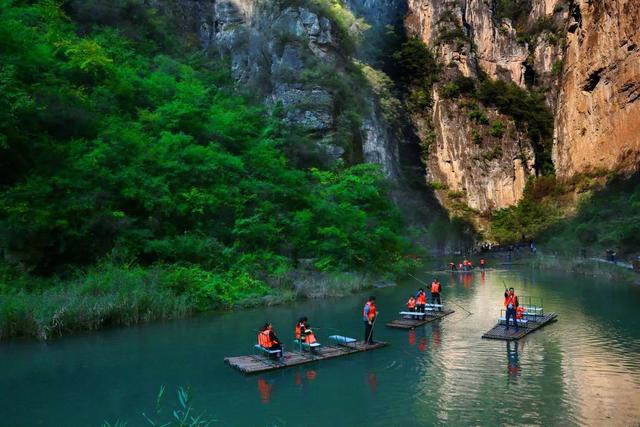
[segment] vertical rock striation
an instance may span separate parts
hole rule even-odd
[[[582,0],[573,2],[567,36],[567,44],[563,74],[556,116],[556,139],[553,153],[557,172],[560,177],[568,177],[577,173],[618,170],[627,171],[638,169],[640,157],[640,2],[632,0],[591,1]]]

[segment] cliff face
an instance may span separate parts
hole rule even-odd
[[[319,162],[330,164],[345,160],[352,162],[362,157],[362,130],[347,135],[350,124],[346,105],[336,81],[349,79],[347,68],[351,60],[343,43],[345,35],[327,15],[303,6],[301,1],[219,0],[179,0],[175,2],[158,1],[157,5],[180,20],[187,30],[197,35],[201,45],[206,51],[229,61],[232,76],[240,88],[264,100],[269,109],[277,108],[283,113],[283,121],[305,129],[313,146],[298,149],[308,151],[296,154],[298,158],[306,158],[310,163]],[[354,22],[353,30],[357,31],[358,22]]]
[[[565,60],[556,118],[556,139],[553,152],[557,173],[564,178],[576,173],[603,170],[630,170],[638,168],[640,158],[640,2],[632,0],[594,1],[581,0],[574,2],[568,28]]]
[[[528,46],[516,41],[516,32],[509,20],[497,20],[490,3],[479,0],[409,0],[409,13],[405,22],[409,35],[420,38],[433,49],[443,67],[439,83],[434,88],[434,103],[428,119],[416,118],[422,129],[430,125],[433,129],[432,140],[425,143],[429,147],[425,162],[427,178],[435,187],[440,200],[450,209],[457,210],[456,206],[466,205],[478,214],[514,204],[522,195],[527,178],[534,173],[534,156],[531,144],[510,118],[492,108],[483,108],[484,124],[473,118],[473,104],[467,99],[448,99],[442,96],[444,86],[460,75],[477,80],[482,72],[494,80],[500,79],[513,82],[524,88],[530,54]],[[501,124],[505,130],[492,133],[490,126],[493,122]]]
[[[467,116],[463,101],[442,101],[443,86],[458,74],[477,79],[483,73],[493,80],[511,81],[522,88],[544,92],[547,105],[555,115],[555,132],[552,144],[552,156],[557,176],[566,178],[576,173],[603,170],[627,170],[636,168],[640,159],[640,39],[640,3],[632,0],[597,1],[533,0],[530,8],[512,19],[499,10],[496,2],[477,0],[408,0],[409,12],[405,22],[409,35],[418,37],[432,48],[445,68],[440,84],[434,87],[434,107],[430,113],[435,133],[426,158],[427,177],[438,186],[464,193],[463,199],[473,210],[486,211],[514,204],[521,196],[527,176],[535,174],[532,146],[522,132],[507,132],[500,141],[489,141],[489,147],[472,143],[472,139],[479,141],[478,132],[482,133]],[[500,144],[502,156],[492,155],[492,162],[477,162],[479,157],[487,157],[486,148],[497,152],[495,144]],[[489,108],[488,116],[504,122],[510,121]],[[442,201],[447,203],[445,191],[438,191]]]
[[[327,11],[315,9],[306,1],[216,0],[181,0],[172,2],[156,1],[169,8],[198,36],[204,50],[229,59],[232,72],[238,84],[263,97],[269,108],[282,107],[285,121],[305,128],[313,141],[315,154],[326,163],[367,161],[381,163],[386,174],[400,183],[411,157],[421,156],[406,136],[386,119],[375,90],[345,95],[362,103],[359,122],[349,122],[354,106],[344,106],[345,92],[336,91],[336,81],[346,81],[349,87],[349,67],[379,68],[379,51],[384,49],[385,31],[403,26],[408,36],[418,37],[432,49],[442,67],[438,83],[432,88],[433,108],[410,119],[426,153],[422,172],[414,175],[420,180],[424,174],[437,190],[439,201],[449,208],[480,214],[515,204],[522,196],[527,178],[536,174],[541,147],[509,112],[485,105],[467,95],[450,96],[450,87],[464,75],[477,83],[483,79],[509,81],[523,89],[542,93],[555,118],[554,138],[544,142],[547,155],[553,158],[556,174],[566,178],[578,172],[636,168],[640,157],[640,31],[640,4],[634,0],[532,0],[519,9],[504,9],[505,2],[482,0],[346,0],[341,3],[350,16],[348,28],[341,27]],[[346,48],[345,31],[364,34],[364,43],[356,50]],[[423,205],[411,207],[412,212],[424,210]],[[351,133],[343,136],[345,128],[351,128]]]

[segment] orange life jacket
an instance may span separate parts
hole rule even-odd
[[[417,304],[422,305],[426,304],[426,294],[424,293],[420,293],[417,297]]]
[[[297,323],[295,327],[295,339],[300,339],[301,335],[301,323]]]
[[[436,282],[432,282],[431,287],[431,293],[440,293],[440,283]]]
[[[514,309],[517,307],[517,297],[514,292],[514,294],[511,296],[507,296],[505,299],[505,307],[508,307],[510,303],[512,305]]]
[[[410,297],[406,305],[408,309],[414,309],[416,305],[416,301],[414,297]]]
[[[520,306],[516,308],[516,318],[518,319],[522,319],[525,311],[524,307]]]
[[[266,348],[270,348],[274,344],[273,343],[270,337],[270,332],[267,328],[258,334],[258,344],[263,347]]]
[[[306,330],[309,332],[305,332],[305,341],[307,344],[311,344],[316,342],[317,341],[315,337],[315,336],[311,330]]]

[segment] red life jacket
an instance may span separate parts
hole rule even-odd
[[[367,308],[371,306],[370,302],[368,301],[367,301],[363,309],[363,318],[368,318],[367,309]]]
[[[462,269],[462,263],[459,263],[458,265],[459,269]]]
[[[440,293],[440,283],[436,282],[432,282],[431,287],[431,292],[432,294],[436,293]]]
[[[480,265],[484,265],[485,264],[485,260],[484,259],[480,259]]]
[[[408,309],[414,309],[416,305],[416,302],[414,297],[410,297],[406,305]]]
[[[417,304],[422,305],[426,304],[426,294],[424,293],[420,293],[417,297]]]
[[[267,328],[258,334],[258,344],[263,347],[266,348],[270,348],[274,344],[273,343],[270,337],[270,332]]]
[[[505,307],[508,307],[510,303],[514,309],[517,307],[517,297],[514,292],[514,294],[511,296],[507,296],[505,299]]]
[[[522,319],[525,311],[524,307],[520,306],[516,308],[516,318],[518,319]]]
[[[369,321],[373,321],[376,315],[376,309],[375,304],[371,303],[370,304],[368,317]]]

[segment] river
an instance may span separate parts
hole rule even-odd
[[[223,357],[251,353],[257,327],[268,318],[287,345],[297,316],[306,314],[312,324],[321,327],[319,338],[338,332],[360,338],[363,333],[360,314],[365,294],[338,299],[299,302],[291,305],[245,310],[68,337],[47,343],[13,341],[0,344],[0,426],[98,426],[104,421],[125,420],[128,426],[148,425],[141,413],[154,414],[157,392],[163,384],[167,388],[163,413],[177,404],[176,392],[179,386],[189,387],[196,412],[204,411],[220,425],[246,426],[395,425],[594,425],[639,425],[640,413],[640,287],[563,274],[525,269],[459,275],[420,273],[425,280],[438,276],[443,283],[443,299],[467,308],[472,316],[455,306],[456,313],[412,331],[385,328],[383,323],[396,317],[407,296],[416,290],[416,282],[408,279],[397,286],[371,291],[377,296],[380,319],[374,330],[375,339],[390,342],[387,348],[252,376],[243,375],[223,363]],[[503,341],[483,340],[480,336],[494,325],[502,302],[503,283],[515,287],[517,294],[543,297],[545,311],[558,312],[558,320],[510,346]]]

